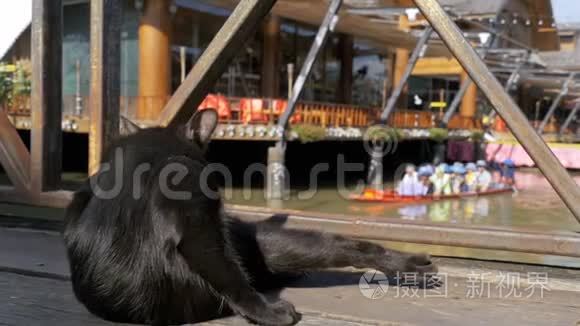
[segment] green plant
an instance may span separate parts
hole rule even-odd
[[[12,74],[10,70],[8,65],[0,64],[0,106],[5,107],[10,106],[12,98],[13,88]]]
[[[31,66],[30,61],[24,60],[16,62],[13,83],[13,89],[14,95],[21,96],[26,96],[30,95],[31,91]]]
[[[440,143],[444,141],[449,137],[449,133],[447,129],[441,128],[433,128],[429,129],[430,138],[435,141]]]
[[[326,137],[326,129],[323,127],[310,124],[298,124],[292,126],[292,132],[296,134],[301,143],[306,143],[324,140],[323,139]]]
[[[381,141],[386,142],[393,141],[397,141],[403,138],[402,132],[398,129],[385,126],[381,125],[376,125],[368,128],[365,134],[365,140],[370,141]]]
[[[470,135],[471,140],[475,142],[479,142],[483,141],[484,137],[484,133],[483,131],[479,131],[475,130],[477,131],[472,131],[471,136]]]

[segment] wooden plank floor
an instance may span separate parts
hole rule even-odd
[[[28,276],[7,272],[0,272],[0,302],[0,325],[61,325],[66,326],[71,325],[103,326],[115,324],[103,321],[89,314],[81,305],[76,302],[68,281],[58,280],[42,277]],[[338,325],[378,325],[376,323],[339,315],[331,316],[315,312],[306,312],[300,325],[327,325],[331,326]],[[220,320],[203,323],[209,325],[248,325],[242,318],[231,317]]]
[[[315,273],[280,293],[282,297],[294,303],[303,316],[302,325],[476,325],[578,325],[580,317],[580,271],[576,270],[523,265],[441,259],[439,263],[446,280],[444,288],[426,291],[420,290],[416,292],[409,288],[387,287],[385,293],[375,299],[365,297],[359,286],[364,271],[344,270]],[[68,279],[68,269],[59,233],[0,228],[0,325],[112,325],[90,315],[75,299]],[[539,289],[530,296],[530,282],[525,276],[530,273],[542,273],[549,277],[545,282],[546,289],[541,297]],[[211,325],[246,325],[245,321],[235,317],[207,323]],[[519,276],[516,285],[514,280],[506,285],[504,277],[509,274]],[[482,292],[479,296],[474,291]]]

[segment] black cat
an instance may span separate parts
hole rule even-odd
[[[265,222],[247,223],[226,214],[219,196],[217,181],[203,174],[208,163],[204,158],[205,148],[217,124],[216,111],[206,110],[197,113],[188,125],[178,130],[155,128],[140,130],[123,120],[126,129],[133,129],[134,134],[119,138],[105,153],[100,171],[88,180],[76,193],[67,211],[64,235],[71,271],[71,276],[75,295],[92,313],[110,321],[162,325],[200,322],[232,312],[260,325],[293,325],[301,319],[292,304],[283,300],[268,302],[261,292],[283,287],[289,281],[305,272],[325,268],[350,266],[377,269],[392,277],[398,272],[417,272],[422,282],[437,269],[426,255],[412,255],[386,249],[376,244],[348,239],[337,235],[285,229]]]

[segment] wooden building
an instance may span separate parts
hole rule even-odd
[[[397,84],[423,26],[421,15],[414,16],[412,0],[376,0],[372,1],[346,0],[337,27],[316,64],[303,96],[304,101],[328,108],[326,115],[339,115],[349,107],[353,111],[334,118],[335,126],[355,120],[361,124],[370,122],[384,103],[392,86]],[[236,0],[123,0],[121,60],[121,108],[124,115],[145,122],[155,120],[168,99],[226,19],[236,4]],[[328,1],[322,0],[303,1],[279,0],[269,17],[265,20],[216,85],[214,91],[236,102],[241,98],[261,98],[286,99],[292,78],[300,69],[327,7]],[[459,25],[468,33],[482,33],[481,29],[466,22],[473,21],[491,27],[535,49],[559,51],[559,41],[553,21],[550,1],[506,0],[441,0],[442,4],[464,19]],[[64,0],[63,71],[64,115],[87,117],[89,78],[89,1],[77,0]],[[433,126],[433,120],[428,117],[431,102],[450,102],[466,75],[456,61],[452,60],[444,44],[436,37],[431,40],[426,56],[418,62],[399,108],[424,111],[425,119],[413,112],[414,120],[409,126]],[[10,61],[30,56],[30,28],[22,32],[2,59]],[[472,121],[476,119],[478,91],[473,85],[463,100],[459,116]],[[512,47],[499,38],[494,47]],[[359,111],[365,114],[365,119],[355,117]],[[326,125],[325,117],[315,120]],[[289,76],[290,64],[294,67],[293,75]],[[86,123],[79,122],[81,131]]]

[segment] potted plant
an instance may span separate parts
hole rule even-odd
[[[296,124],[298,125],[293,125],[291,129],[292,133],[300,142],[305,143],[320,141],[325,139],[326,135],[326,129],[323,127],[310,124]]]

